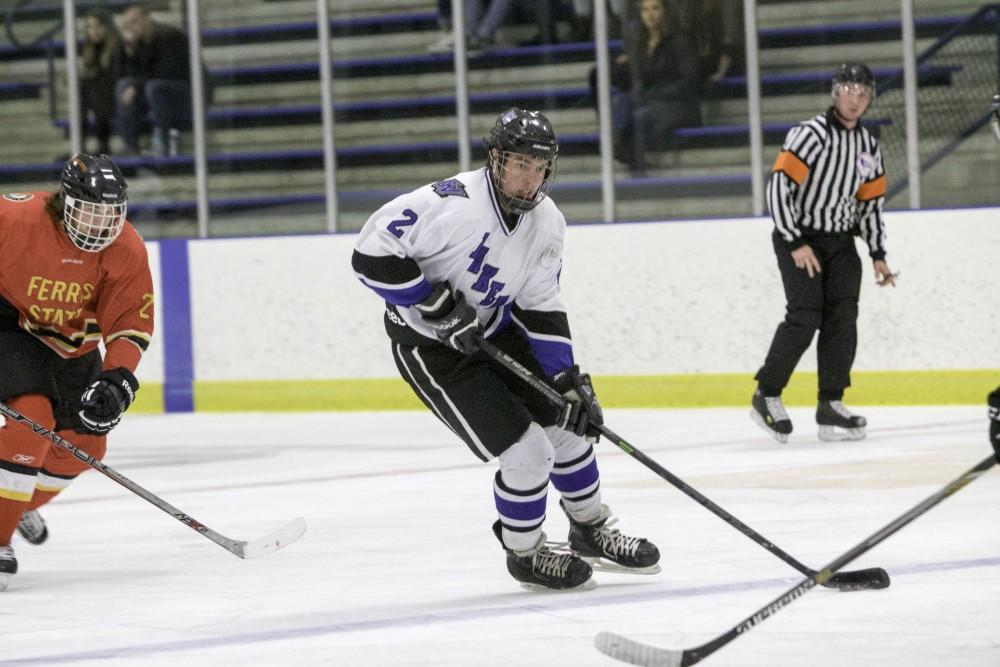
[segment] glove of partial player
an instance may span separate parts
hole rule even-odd
[[[480,331],[478,317],[475,307],[466,301],[461,292],[453,292],[446,281],[437,285],[431,295],[421,302],[414,305],[427,326],[432,329],[440,342],[464,354],[471,354],[479,349],[475,340]]]
[[[599,441],[600,432],[595,426],[603,425],[603,412],[593,388],[589,374],[581,374],[578,366],[574,365],[553,377],[553,387],[569,400],[564,407],[558,426],[585,438],[592,443]]]
[[[119,424],[122,416],[134,400],[139,383],[131,372],[123,366],[102,372],[95,381],[88,386],[81,398],[81,408],[78,413],[84,428],[96,434],[106,434]]]
[[[999,92],[993,96],[993,114],[991,120],[994,132],[998,140],[1000,140],[1000,92]]]
[[[1000,463],[1000,386],[989,395],[988,400],[990,425],[989,428],[989,437],[995,453],[998,463]]]

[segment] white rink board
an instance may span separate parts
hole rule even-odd
[[[599,375],[752,372],[760,365],[774,329],[783,315],[784,300],[770,239],[769,218],[684,222],[570,226],[567,232],[565,266],[562,281],[579,362],[590,372]],[[190,260],[196,381],[396,378],[381,320],[382,302],[355,279],[350,263],[354,234],[190,241]],[[856,370],[988,369],[1000,367],[1000,309],[989,298],[997,291],[996,262],[1000,255],[1000,209],[886,213],[890,267],[902,273],[898,288],[876,289],[863,242],[857,241],[865,258]],[[805,354],[800,369],[815,369],[814,354]],[[145,361],[140,373],[153,372]]]

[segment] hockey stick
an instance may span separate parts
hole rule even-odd
[[[801,573],[811,577],[818,572],[808,567],[774,544],[642,452],[602,424],[597,430],[615,445],[762,547]],[[481,337],[477,342],[481,350],[545,396],[550,402],[561,408],[566,405],[567,399],[532,373],[515,359]],[[882,567],[859,570],[839,573],[820,582],[824,586],[844,591],[888,588],[890,581],[888,573]]]
[[[948,497],[956,493],[990,469],[997,461],[992,454],[955,480],[880,529],[863,541],[828,564],[821,572],[813,574],[764,606],[721,635],[701,645],[687,649],[665,649],[644,644],[610,632],[602,632],[595,636],[595,645],[598,650],[613,658],[636,665],[668,667],[685,667],[696,664],[740,635],[747,632],[814,587],[827,581],[838,570],[862,555],[901,529]]]
[[[147,501],[233,554],[244,559],[257,557],[280,549],[301,537],[307,528],[302,517],[294,519],[281,528],[265,536],[252,541],[234,540],[221,535],[134,482],[104,463],[4,403],[0,401],[0,413],[23,424],[35,433],[74,455],[75,457]]]

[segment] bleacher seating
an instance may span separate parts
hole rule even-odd
[[[315,26],[308,20],[315,3],[298,0],[216,1],[202,18],[202,39],[217,104],[207,111],[212,212],[236,213],[270,207],[322,208],[322,165]],[[348,228],[391,195],[455,170],[458,152],[454,128],[453,63],[450,54],[428,54],[423,48],[437,37],[433,0],[372,0],[366,3],[338,3],[332,21],[338,173],[341,203]],[[594,60],[593,43],[571,43],[548,46],[499,48],[469,60],[474,162],[482,158],[480,137],[499,109],[516,104],[546,109],[560,134],[563,160],[556,195],[585,221],[600,216],[597,123],[585,81]],[[646,210],[666,211],[659,203],[673,197],[669,210],[680,216],[749,212],[748,135],[745,120],[746,79],[730,76],[706,95],[706,126],[677,130],[681,148],[666,155],[648,179],[628,179],[621,170],[618,186],[622,217],[641,217]],[[811,54],[800,61],[783,56],[798,47],[804,52],[822,45],[848,45],[870,55],[880,82],[897,77],[899,58],[886,47],[900,39],[898,21],[875,20],[874,13],[895,5],[894,0],[871,0],[873,15],[812,25],[788,23],[789,11],[771,11],[777,2],[760,7],[763,89],[766,105],[764,139],[769,151],[775,150],[791,123],[820,111],[828,99],[830,70],[840,57]],[[193,158],[181,156],[173,158],[130,157],[120,159],[137,196],[131,210],[136,219],[183,219],[193,212]],[[26,186],[48,186],[58,169],[56,157],[64,153],[65,119],[56,119],[48,129],[33,127],[17,160],[0,166],[0,181]],[[18,67],[19,79],[0,86],[0,122],[6,109],[31,109],[43,116],[44,57],[0,43],[0,59]],[[924,44],[958,24],[968,3],[946,0],[917,20],[918,39]],[[934,65],[919,69],[921,86],[950,86],[960,65]],[[799,0],[798,6],[851,5],[844,0],[822,3]],[[781,63],[768,64],[767,52],[782,53]],[[699,208],[697,198],[706,192],[712,202]]]

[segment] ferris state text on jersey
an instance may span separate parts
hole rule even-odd
[[[122,233],[111,245],[99,252],[86,252],[75,246],[46,210],[47,192],[6,194],[0,200],[0,307],[5,303],[17,313],[18,325],[64,358],[79,357],[96,348],[103,336],[105,344],[120,339],[134,344],[140,353],[147,349],[153,332],[153,288],[145,246],[139,234],[127,223]]]

